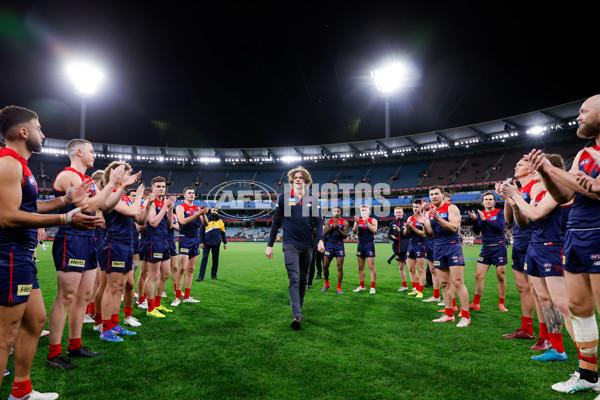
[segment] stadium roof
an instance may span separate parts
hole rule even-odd
[[[121,158],[129,160],[209,164],[251,164],[274,163],[295,163],[320,160],[345,161],[361,160],[411,155],[422,158],[433,152],[449,149],[487,147],[494,142],[500,143],[511,142],[521,145],[531,138],[547,135],[545,141],[565,140],[565,136],[559,133],[577,128],[576,119],[579,113],[579,109],[584,99],[545,109],[492,121],[444,130],[403,136],[355,142],[298,146],[251,148],[183,148],[139,146],[93,143],[94,148],[100,158]],[[44,152],[51,154],[63,154],[68,140],[47,138]]]

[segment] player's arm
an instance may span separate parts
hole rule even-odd
[[[531,203],[527,203],[521,196],[515,197],[511,197],[515,203],[524,217],[531,221],[537,221],[543,218],[549,214],[558,204],[555,199],[551,196],[546,195],[536,206],[535,203],[535,198],[532,198]]]
[[[557,203],[562,204],[566,203],[572,199],[577,192],[592,198],[597,198],[594,194],[590,193],[577,183],[577,176],[580,172],[578,168],[580,160],[583,150],[578,153],[569,172],[553,166],[552,165],[541,150],[533,150],[524,158],[531,163],[531,167],[538,171],[548,192],[554,198]]]
[[[325,236],[329,235],[334,229],[335,228],[331,225],[329,225],[324,229],[323,234]]]
[[[167,211],[167,207],[163,206],[159,212],[157,214],[155,204],[153,204],[150,208],[148,218],[148,222],[152,228],[156,228],[159,224],[162,219],[165,215]]]
[[[93,182],[83,182],[78,186],[69,188],[64,196],[57,197],[49,200],[39,200],[36,202],[38,213],[48,213],[62,208],[69,205],[74,204],[81,206],[87,203],[88,196],[88,192],[93,185]]]
[[[439,216],[435,209],[433,214],[434,218],[442,228],[448,231],[453,232],[457,232],[460,221],[460,213],[459,208],[452,204],[448,208],[448,222]]]
[[[355,236],[357,234],[358,230],[358,224],[359,218],[356,214],[354,217],[354,224],[352,228],[352,232]]]
[[[27,228],[41,228],[69,224],[84,228],[92,229],[99,222],[97,217],[89,216],[85,218],[76,217],[77,213],[67,214],[47,214],[31,213],[19,210],[22,200],[22,191],[21,187],[23,178],[23,172],[21,164],[17,161],[9,157],[5,157],[0,160],[0,205],[0,224],[4,229]],[[83,225],[79,224],[81,220]]]
[[[343,239],[345,239],[348,237],[349,231],[349,224],[345,219],[342,224],[342,228],[340,229],[338,225],[338,230]]]
[[[392,223],[389,227],[388,232],[388,238],[394,240],[398,240],[398,239],[393,233],[393,225]]]
[[[200,218],[202,214],[199,212],[195,213],[189,217],[185,217],[185,211],[182,203],[181,205],[176,206],[175,211],[176,216],[178,221],[180,225],[185,225],[191,222],[196,219]]]
[[[282,193],[278,198],[270,230],[269,238],[267,247],[265,251],[267,258],[272,259],[273,257],[273,247],[277,234],[282,223],[283,213],[283,199],[284,195]]]
[[[424,234],[425,232],[427,238],[432,238],[434,237],[434,233],[431,225],[430,218],[430,211],[427,212],[422,215],[424,216],[423,220]]]

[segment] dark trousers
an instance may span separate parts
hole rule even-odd
[[[203,250],[200,268],[199,277],[201,279],[203,279],[205,274],[207,264],[209,255],[212,251],[212,260],[211,277],[216,279],[217,275],[220,246],[207,246],[206,244]]]
[[[318,251],[316,246],[313,251],[313,255],[312,259],[308,273],[308,285],[312,285],[314,279],[315,273],[315,268],[317,271],[317,275],[321,276],[323,268],[323,262],[324,254],[319,252]]]
[[[306,283],[308,272],[312,257],[312,247],[301,247],[290,245],[283,243],[282,247],[285,265],[289,281],[289,286],[288,288],[291,308],[294,316],[302,316],[302,309],[306,288]]]

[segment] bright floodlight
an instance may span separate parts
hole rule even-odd
[[[408,72],[406,66],[400,63],[393,63],[385,67],[372,71],[371,74],[379,91],[385,94],[390,94],[406,83]]]
[[[77,93],[81,95],[88,96],[93,95],[96,91],[98,86],[104,78],[104,74],[97,68],[89,64],[79,62],[70,64],[67,68],[67,72],[73,81]]]

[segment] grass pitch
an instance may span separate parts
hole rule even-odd
[[[353,255],[356,244],[346,244],[347,254],[344,271],[343,295],[335,294],[336,270],[332,269],[332,290],[321,293],[322,280],[315,280],[305,299],[304,312],[306,318],[300,331],[290,330],[291,313],[287,291],[287,280],[280,244],[276,244],[274,260],[268,260],[264,254],[266,243],[230,243],[227,251],[221,251],[219,281],[194,282],[191,294],[202,302],[198,304],[182,304],[163,320],[149,319],[136,306],[133,313],[142,323],[137,335],[117,344],[101,342],[89,323],[84,326],[83,344],[105,355],[94,359],[74,359],[80,368],[72,371],[56,370],[44,366],[49,339],[41,338],[32,373],[32,385],[37,391],[57,391],[62,399],[269,399],[561,399],[569,396],[552,391],[551,384],[568,378],[577,366],[577,352],[565,330],[565,348],[570,360],[566,363],[542,363],[530,361],[532,341],[508,340],[500,337],[520,326],[520,304],[510,266],[507,271],[508,291],[505,302],[510,312],[502,314],[497,308],[497,284],[494,270],[488,273],[480,311],[472,313],[472,325],[465,329],[456,328],[455,324],[435,324],[430,321],[441,316],[435,303],[424,303],[397,290],[400,286],[398,268],[385,262],[391,252],[391,244],[376,244],[377,294],[351,292],[358,285],[357,262]],[[48,311],[56,294],[55,274],[50,251],[39,250],[39,278]],[[475,281],[475,262],[480,246],[463,248],[466,259],[465,280],[472,300]],[[13,375],[4,378],[0,398],[8,398]],[[168,307],[173,298],[173,287],[170,279],[167,285],[168,298],[163,302]],[[593,392],[571,395],[580,399],[595,398]],[[424,299],[432,295],[432,288],[427,288]],[[62,347],[67,348],[67,328]],[[8,368],[13,368],[11,356]]]

